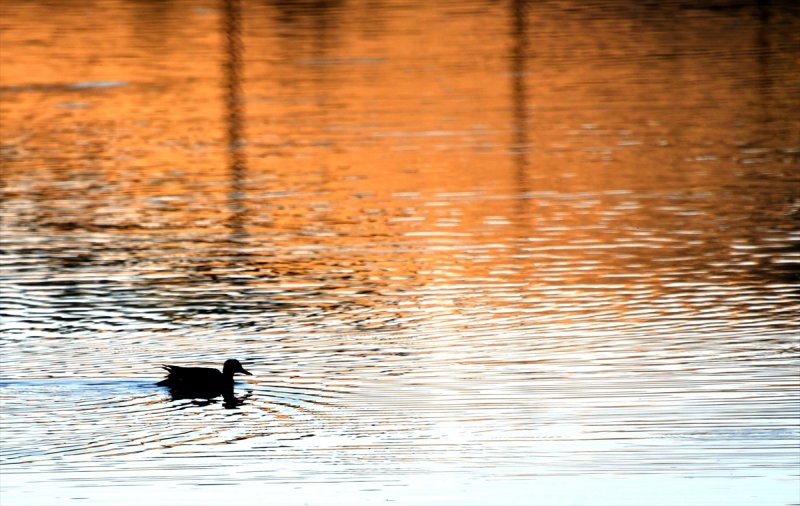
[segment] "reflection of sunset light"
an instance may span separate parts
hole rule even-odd
[[[786,503],[796,490],[798,193],[795,168],[799,152],[797,18],[782,2],[737,2],[735,7],[694,2],[611,2],[602,7],[578,2],[265,2],[245,0],[170,2],[6,0],[3,5],[0,92],[2,183],[2,373],[3,503],[141,502],[156,490],[163,502],[220,504],[234,496],[241,502],[452,504],[642,504],[676,496],[684,505]],[[243,401],[237,409],[172,400],[154,384],[160,362],[216,367],[228,355],[242,358],[256,374],[236,384]]]

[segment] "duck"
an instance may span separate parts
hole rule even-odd
[[[222,372],[217,369],[200,367],[188,367],[169,365],[162,366],[168,373],[166,378],[155,385],[168,387],[172,394],[173,399],[182,399],[199,398],[210,399],[221,395],[227,399],[233,397],[234,374],[252,375],[235,359],[229,359],[224,362]]]

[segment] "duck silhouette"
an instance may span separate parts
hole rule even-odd
[[[190,367],[167,365],[162,366],[168,373],[165,379],[157,383],[158,386],[164,386],[169,388],[173,399],[194,399],[198,398],[209,399],[222,395],[228,401],[234,398],[234,375],[238,373],[248,375],[253,374],[244,369],[237,359],[227,359],[224,364],[222,372],[214,368]]]

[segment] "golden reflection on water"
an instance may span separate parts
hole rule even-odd
[[[190,470],[197,484],[219,484],[202,457],[248,481],[288,486],[319,476],[322,483],[369,479],[390,498],[393,479],[410,488],[459,468],[467,478],[446,491],[464,491],[467,482],[504,479],[509,504],[526,499],[526,481],[547,476],[646,475],[711,479],[725,473],[752,480],[757,498],[790,502],[787,484],[796,464],[798,255],[800,121],[799,14],[793,3],[611,2],[601,8],[576,2],[267,2],[237,1],[102,2],[6,2],[3,6],[0,60],[4,337],[4,463],[32,466],[57,490],[60,477],[46,473],[49,460],[61,456],[81,476],[93,455],[112,459],[107,471],[118,484],[131,485],[126,472],[144,462],[167,482]],[[148,388],[161,361],[212,366],[232,353],[257,373],[237,387],[245,402],[235,413],[170,402]],[[20,471],[7,493],[31,493],[30,476]],[[66,418],[85,444],[64,444],[75,435],[52,422]],[[351,490],[357,503],[376,496]],[[264,468],[264,454],[283,466]],[[110,383],[79,383],[102,375]],[[699,503],[716,502],[695,491]]]
[[[244,276],[236,284],[257,285],[298,273],[315,281],[336,279],[359,290],[411,293],[423,286],[436,288],[441,307],[472,303],[470,290],[479,287],[477,306],[536,313],[548,308],[566,322],[598,314],[592,307],[637,321],[643,300],[649,312],[698,314],[691,300],[724,304],[730,318],[746,315],[755,295],[749,292],[740,307],[728,297],[726,286],[746,285],[763,296],[777,283],[777,298],[786,297],[797,278],[796,253],[798,122],[796,62],[784,48],[796,42],[794,10],[754,6],[721,12],[669,3],[658,6],[619,4],[608,12],[528,3],[456,5],[387,5],[375,20],[370,5],[241,4],[232,0],[218,6],[186,3],[73,5],[48,22],[45,3],[11,3],[6,9],[2,81],[5,227],[12,241],[33,231],[76,249],[65,256],[130,264],[117,273],[135,279],[151,270],[177,273],[190,264],[212,277],[235,270]],[[95,245],[116,240],[122,249],[114,251]],[[678,38],[666,26],[676,22],[685,27]],[[181,274],[156,284],[186,282]],[[217,244],[222,254],[206,251],[207,243]],[[784,304],[769,309],[787,315]]]
[[[370,8],[353,6],[346,16],[335,7],[318,10],[245,4],[243,43],[248,59],[242,85],[238,60],[236,42],[219,37],[221,11],[178,3],[134,8],[124,3],[106,2],[101,10],[86,6],[65,13],[58,30],[39,21],[42,5],[22,4],[9,9],[11,26],[31,26],[19,39],[6,34],[3,68],[6,166],[10,182],[24,183],[16,174],[42,174],[18,191],[40,195],[44,225],[73,220],[73,212],[48,193],[90,195],[80,199],[87,227],[203,229],[224,224],[227,196],[241,193],[255,211],[246,227],[252,232],[295,229],[311,221],[347,226],[357,221],[366,234],[394,233],[401,218],[423,219],[423,228],[454,228],[475,234],[475,225],[516,225],[520,235],[534,237],[551,210],[539,204],[536,192],[591,193],[576,206],[554,216],[568,234],[581,234],[580,227],[620,228],[602,222],[605,215],[625,215],[623,226],[636,227],[639,220],[659,223],[655,230],[681,228],[684,214],[703,215],[710,225],[725,220],[724,212],[741,207],[736,189],[753,186],[753,179],[775,180],[784,197],[774,204],[779,213],[795,214],[796,196],[784,182],[796,165],[798,139],[794,97],[784,91],[798,84],[793,73],[782,71],[792,61],[781,51],[759,59],[758,36],[774,37],[777,45],[792,25],[777,15],[765,36],[758,16],[737,16],[740,31],[717,30],[712,14],[671,5],[622,13],[629,21],[550,9],[541,17],[535,5],[480,5],[481,15],[456,15],[455,7],[432,5],[394,11],[381,23],[419,28],[365,26]],[[220,183],[231,178],[225,147],[241,128],[240,99],[246,103],[248,172],[239,192]],[[686,200],[682,192],[713,204],[704,209],[647,206],[636,199],[603,199],[604,192],[642,190],[656,198]],[[680,22],[699,25],[689,38],[665,44],[660,19],[681,16]],[[123,15],[121,23],[92,23],[105,12]],[[773,195],[770,183],[755,182],[764,189],[746,201]],[[120,83],[74,90],[76,83]],[[140,23],[157,15],[160,23],[143,30]],[[453,205],[450,195],[464,196],[467,206]],[[397,195],[420,195],[408,205]],[[423,28],[436,20],[435,38]],[[604,33],[603,45],[587,34]],[[766,74],[754,84],[749,74]]]

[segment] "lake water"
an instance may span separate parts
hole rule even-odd
[[[289,504],[798,505],[800,499],[800,6],[790,1],[539,2],[501,1],[80,1],[8,0],[0,17],[0,113],[2,117],[2,371],[0,375],[0,502],[5,506],[28,504]],[[255,375],[236,377],[239,406],[173,399],[157,382],[162,364],[217,366],[236,357]]]

